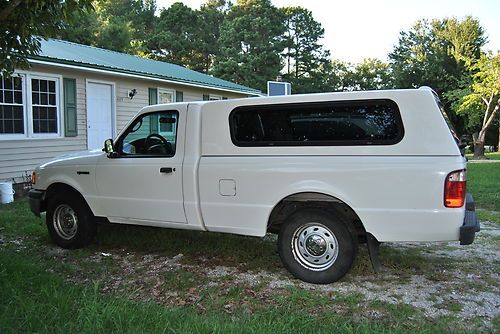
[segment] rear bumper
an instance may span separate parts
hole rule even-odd
[[[37,216],[40,217],[40,213],[45,211],[46,209],[45,202],[44,197],[45,199],[45,191],[38,190],[34,189],[33,189],[29,191],[28,195],[30,207],[31,211]]]
[[[468,193],[466,194],[465,215],[463,224],[460,228],[460,245],[468,245],[473,243],[475,237],[475,233],[480,232],[480,224],[479,220],[476,215],[475,210],[475,204],[473,199],[472,194]]]

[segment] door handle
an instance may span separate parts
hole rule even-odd
[[[169,173],[175,172],[175,168],[167,167],[161,167],[160,169],[160,173],[171,174]]]

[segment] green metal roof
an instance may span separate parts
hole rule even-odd
[[[108,50],[55,39],[47,40],[41,40],[41,51],[38,56],[31,57],[31,59],[48,61],[48,62],[74,65],[85,68],[95,68],[113,72],[139,75],[150,78],[155,78],[175,81],[180,83],[201,85],[210,88],[235,91],[252,95],[260,95],[260,91],[201,73],[173,64],[139,57]]]

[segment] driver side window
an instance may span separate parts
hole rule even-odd
[[[167,156],[171,157],[175,155],[178,115],[178,111],[163,111],[150,113],[143,115],[134,121],[128,129],[121,143],[120,156]]]

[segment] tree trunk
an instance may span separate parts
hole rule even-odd
[[[486,159],[485,154],[485,147],[484,149],[485,141],[485,131],[480,131],[479,134],[475,134],[473,135],[474,149],[474,159]]]
[[[475,143],[474,144],[474,159],[486,159],[485,155],[483,154],[485,153],[484,142],[481,143],[477,142]]]

